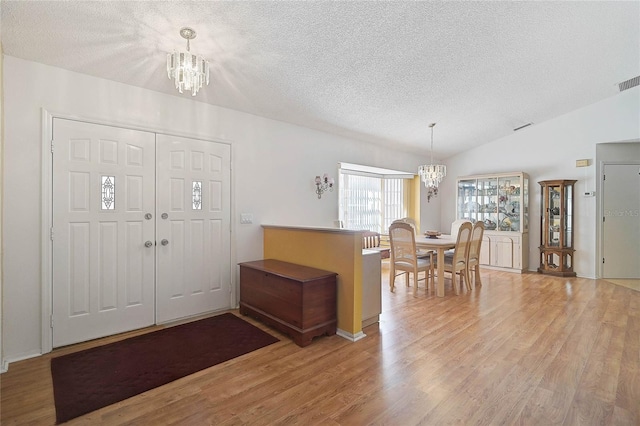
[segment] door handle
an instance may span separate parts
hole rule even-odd
[[[164,246],[168,245],[169,243],[170,242],[166,239],[162,239],[164,240],[161,240],[161,244]]]
[[[150,241],[146,241],[144,244],[146,248],[147,247],[148,248],[152,246],[154,244]]]

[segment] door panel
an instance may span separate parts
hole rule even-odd
[[[157,135],[158,186],[157,191],[157,238],[158,242],[157,251],[158,276],[157,281],[157,321],[164,322],[212,311],[231,308],[230,228],[230,149],[229,145],[164,135]],[[166,239],[166,245],[161,244]]]
[[[640,164],[605,164],[603,170],[605,178],[602,185],[604,214],[602,232],[603,256],[603,278],[640,278],[640,226]]]
[[[513,258],[514,242],[512,238],[506,237],[497,239],[495,246],[495,266],[510,268],[514,268],[513,262]]]
[[[56,347],[143,327],[154,324],[154,250],[143,245],[146,240],[154,240],[154,222],[144,218],[145,213],[153,213],[155,206],[155,134],[55,118],[53,124],[54,145],[53,158],[53,187],[53,346]]]

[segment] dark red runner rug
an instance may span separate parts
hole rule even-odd
[[[57,423],[63,422],[154,388],[193,373],[276,342],[278,339],[230,313],[220,315],[138,336],[117,342],[52,359],[51,366]]]

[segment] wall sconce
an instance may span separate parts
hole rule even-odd
[[[318,195],[318,199],[321,199],[322,194],[328,190],[332,192],[334,184],[334,179],[327,176],[329,175],[325,173],[322,178],[320,176],[316,176],[315,180],[316,188],[316,194]]]

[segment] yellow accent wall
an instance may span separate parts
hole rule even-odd
[[[413,218],[416,222],[417,231],[420,232],[421,228],[420,219],[420,203],[421,181],[419,176],[415,176],[412,180],[409,180],[409,189],[408,193],[410,194],[408,206],[408,217]]]
[[[264,258],[284,261],[334,272],[338,273],[337,306],[337,328],[354,336],[362,331],[362,231],[357,231],[326,228],[304,228],[292,227],[264,226]]]

